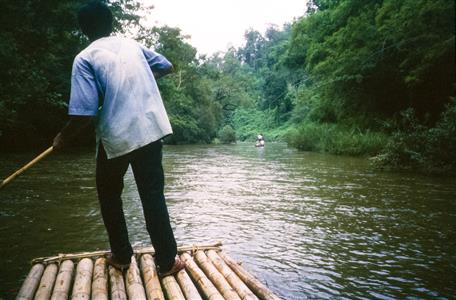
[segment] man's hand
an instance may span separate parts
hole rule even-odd
[[[154,77],[156,80],[166,75],[174,72],[174,68],[172,65],[170,68],[166,69],[158,70],[154,70],[153,73]]]
[[[70,116],[70,120],[68,122],[63,128],[60,133],[57,134],[53,141],[54,150],[58,151],[60,150],[82,130],[94,121],[94,116]]]
[[[53,142],[53,149],[57,151],[59,151],[63,148],[65,143],[63,138],[62,133],[58,133],[54,139]]]

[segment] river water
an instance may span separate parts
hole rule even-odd
[[[164,146],[164,164],[166,175],[166,196],[176,238],[179,244],[200,243],[222,240],[226,251],[284,299],[332,299],[456,298],[456,182],[454,178],[431,177],[406,173],[393,173],[373,170],[366,159],[335,156],[295,151],[282,144],[268,144],[263,150],[243,143],[236,145],[220,145]],[[51,156],[20,177],[0,193],[0,298],[13,298],[30,267],[28,263],[32,258],[70,252],[87,251],[109,248],[97,202],[94,178],[94,154],[88,150]],[[149,240],[145,227],[139,199],[130,170],[125,178],[124,205],[131,241],[134,246],[149,245]],[[0,177],[4,177],[31,158],[33,154],[2,154],[0,161]]]

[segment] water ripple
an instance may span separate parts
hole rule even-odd
[[[164,163],[166,178],[166,196],[175,235],[179,243],[198,243],[223,240],[227,252],[236,259],[244,262],[244,266],[284,299],[335,299],[456,298],[456,235],[456,182],[450,179],[432,178],[410,174],[393,174],[371,170],[364,159],[341,157],[294,151],[281,144],[269,144],[263,149],[258,149],[249,144],[224,146],[164,146]],[[18,179],[16,185],[4,192],[0,214],[1,251],[0,256],[5,267],[0,269],[0,295],[10,295],[28,268],[26,261],[30,258],[64,252],[95,250],[109,247],[99,212],[93,175],[94,165],[93,154],[69,154],[53,158]],[[130,169],[125,179],[124,205],[131,241],[134,246],[150,244],[143,220],[141,204]],[[0,169],[7,173],[21,157],[10,157],[0,161]]]

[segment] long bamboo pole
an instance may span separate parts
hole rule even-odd
[[[52,263],[54,264],[51,264],[47,265],[41,278],[40,284],[38,289],[35,295],[35,300],[47,300],[50,298],[58,270],[58,268],[57,264]]]
[[[153,259],[150,254],[143,254],[140,259],[141,270],[143,275],[145,288],[146,288],[147,298],[155,300],[165,300],[164,295],[161,289],[155,264]]]
[[[126,285],[128,297],[130,299],[146,299],[146,296],[145,291],[143,286],[139,269],[136,260],[134,256],[132,256],[131,261],[131,263],[126,275]]]
[[[249,273],[241,266],[230,257],[221,251],[219,254],[230,268],[235,271],[240,278],[260,299],[271,300],[279,300],[279,298],[271,291],[258,280]]]
[[[93,261],[89,258],[85,258],[78,262],[76,270],[76,274],[71,298],[73,300],[85,300],[90,298],[91,292],[91,288],[93,268]]]
[[[44,270],[44,266],[41,264],[35,264],[31,269],[22,286],[18,294],[16,299],[24,300],[33,299],[33,297],[38,286],[42,275]]]
[[[241,300],[241,299],[236,292],[230,285],[223,276],[214,266],[203,251],[200,250],[196,252],[194,257],[199,267],[203,270],[206,275],[217,288],[226,300]]]
[[[190,278],[185,269],[179,271],[176,275],[177,280],[186,299],[198,300],[202,300],[202,299],[197,289]]]
[[[122,272],[119,270],[111,266],[109,266],[110,288],[111,286],[111,299],[114,300],[127,300],[127,295],[125,290],[125,286]]]
[[[64,260],[60,265],[59,271],[56,280],[51,298],[51,300],[67,300],[68,298],[70,288],[72,280],[72,276],[74,268],[74,263],[70,260]]]
[[[198,286],[200,290],[204,293],[205,298],[209,300],[222,300],[224,299],[217,289],[204,273],[198,266],[194,261],[192,257],[187,253],[183,253],[180,257],[186,261],[186,268],[193,280]]]
[[[252,292],[236,274],[234,271],[229,268],[223,260],[217,253],[217,252],[213,250],[206,251],[206,253],[209,258],[214,265],[226,279],[230,284],[236,291],[240,297],[244,300],[259,300]]]
[[[166,295],[166,299],[171,300],[184,300],[186,299],[183,294],[181,289],[174,276],[170,275],[161,279],[161,282]]]
[[[92,300],[109,300],[108,293],[108,276],[106,259],[103,257],[99,257],[95,262],[93,275],[92,288]]]
[[[102,250],[100,251],[86,252],[67,254],[59,254],[54,256],[48,257],[42,257],[36,258],[32,260],[32,264],[39,263],[47,263],[69,259],[77,259],[102,256],[110,253],[110,250]],[[181,246],[177,249],[179,254],[185,252],[189,251],[204,250],[219,250],[223,243],[219,241],[212,243],[207,244],[191,245],[187,245]],[[145,247],[143,248],[134,249],[134,254],[140,255],[148,253],[149,254],[154,255],[155,251],[153,247]]]
[[[35,158],[31,161],[19,169],[11,175],[5,179],[4,179],[0,185],[0,189],[1,189],[16,178],[18,176],[28,169],[41,160],[47,156],[53,151],[53,147],[52,146],[40,154]]]

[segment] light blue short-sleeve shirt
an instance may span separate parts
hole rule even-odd
[[[80,116],[96,116],[96,129],[97,141],[102,143],[107,155],[108,159],[121,156],[173,133],[172,129],[160,94],[153,73],[172,68],[171,64],[164,56],[144,47],[132,39],[112,36],[99,39],[93,42],[76,56],[73,65],[71,81],[71,91],[68,114]]]

